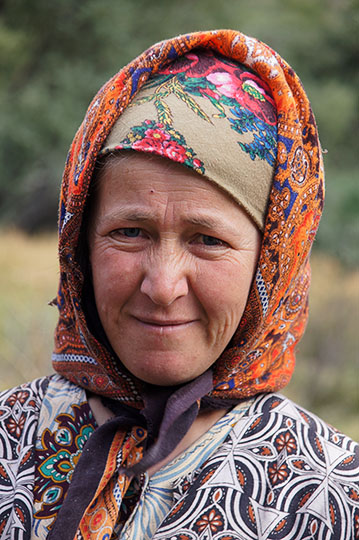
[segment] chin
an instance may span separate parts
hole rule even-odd
[[[209,352],[207,344],[204,347],[197,338],[197,342],[191,341],[190,346],[178,340],[162,340],[142,340],[142,343],[134,339],[125,341],[121,339],[116,344],[113,339],[113,349],[123,365],[133,376],[142,381],[151,384],[161,386],[174,386],[187,383],[195,379],[202,374],[215,362],[217,350]]]
[[[122,361],[132,375],[144,382],[155,385],[162,386],[174,386],[186,383],[194,379],[203,373],[208,367],[207,365],[202,368],[193,369],[195,360],[192,357],[186,360],[178,357],[178,352],[174,355],[168,352],[160,355],[155,355],[147,354],[142,363],[141,361],[135,365],[131,362]]]
[[[170,387],[173,386],[173,387],[181,385],[191,381],[193,379],[180,379],[168,378],[168,379],[153,377],[146,377],[146,380],[145,378],[141,378],[142,381],[149,384],[156,386],[166,387]]]
[[[170,373],[161,371],[161,373],[145,372],[135,373],[131,373],[144,382],[154,385],[161,386],[175,386],[183,384],[189,382],[194,379],[198,376],[197,374],[189,375],[180,375],[176,373]]]

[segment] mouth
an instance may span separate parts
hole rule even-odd
[[[134,319],[141,324],[145,328],[155,331],[160,331],[161,333],[183,329],[184,329],[197,321],[194,319],[161,319],[141,317],[134,316]]]

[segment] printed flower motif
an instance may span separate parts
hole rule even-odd
[[[137,140],[133,143],[133,149],[140,151],[158,153],[156,154],[164,155],[164,143],[170,140],[170,135],[158,127],[156,128],[151,128],[147,129],[144,133],[144,138]],[[148,119],[144,122],[148,125],[151,123]]]
[[[166,143],[165,143],[163,148],[164,154],[165,156],[174,161],[179,163],[183,163],[186,159],[186,150],[185,148],[174,141],[170,141]]]
[[[153,139],[160,143],[162,143],[165,141],[169,140],[170,138],[169,134],[164,131],[160,129],[147,129],[145,133],[147,139],[148,138]]]
[[[29,395],[30,394],[26,391],[19,391],[14,393],[8,398],[8,402],[10,406],[12,406],[18,401],[22,404],[24,404]]]
[[[260,119],[273,126],[276,125],[275,103],[269,92],[269,88],[266,92],[266,84],[256,75],[246,71],[242,72],[231,70],[231,72],[215,72],[207,75],[206,79],[215,86],[219,93],[234,100],[239,104],[251,112]]]
[[[7,428],[12,435],[19,439],[22,433],[23,428],[25,424],[25,415],[22,414],[18,421],[14,418],[10,418],[6,424]]]
[[[94,381],[97,387],[102,388],[106,388],[108,385],[109,381],[107,376],[98,375],[94,377]]]
[[[139,151],[148,152],[152,152],[157,154],[161,154],[161,151],[162,147],[161,143],[153,139],[147,138],[143,138],[145,139],[135,141],[132,146],[132,149]]]
[[[196,99],[199,96],[210,101],[213,107],[213,118],[226,118],[229,122],[232,129],[241,135],[246,134],[252,135],[252,140],[247,142],[242,140],[238,141],[240,147],[253,160],[266,160],[270,166],[275,166],[277,150],[276,106],[269,87],[258,75],[248,69],[215,57],[210,53],[210,59],[205,58],[199,62],[197,56],[193,54],[189,56],[182,66],[185,70],[177,73],[177,67],[167,69],[159,80],[148,84],[155,92],[142,100],[152,101],[156,95],[155,105],[159,121],[163,121],[166,125],[166,132],[173,130],[171,112],[169,106],[165,102],[165,98],[170,92],[187,104],[190,110],[203,120],[211,123],[211,118]],[[129,142],[133,142],[135,136],[132,129],[127,138]],[[194,70],[194,61],[198,62],[198,72]],[[177,153],[170,158],[177,160]],[[171,74],[178,74],[172,79]],[[185,163],[186,165],[193,166],[193,164]],[[167,93],[163,94],[165,87]],[[180,145],[183,141],[177,141]],[[141,146],[145,145],[144,141]]]
[[[196,154],[192,148],[188,146],[183,135],[170,126],[165,126],[160,122],[153,120],[146,119],[139,125],[133,126],[125,138],[120,143],[117,148],[134,150],[152,153],[168,158],[176,162],[181,163],[193,169],[199,173],[204,175],[205,171],[203,162],[196,157]]]
[[[288,474],[288,469],[286,465],[284,464],[280,465],[279,467],[277,463],[274,463],[273,466],[268,469],[270,479],[272,484],[274,485],[278,483],[282,482],[287,478]]]
[[[37,470],[34,488],[34,498],[38,505],[35,517],[39,519],[47,519],[54,517],[65,496],[72,477],[73,471],[79,460],[84,446],[94,430],[95,426],[92,414],[86,402],[80,405],[72,405],[72,413],[62,413],[55,417],[56,428],[52,431],[46,427],[41,435],[41,448],[37,449],[36,454]],[[50,478],[50,485],[55,483],[59,490],[57,497],[54,493],[46,495],[46,489]]]
[[[284,450],[285,449],[289,455],[295,452],[296,448],[296,443],[294,438],[288,430],[287,432],[283,433],[280,434],[277,438],[275,442],[278,450],[280,452]]]
[[[238,79],[231,74],[227,72],[216,72],[211,74],[207,75],[207,80],[216,86],[220,93],[226,96],[237,100],[237,94],[241,89],[241,85]]]
[[[211,50],[201,52],[201,60],[200,64],[198,55],[193,52],[190,52],[171,63],[167,68],[162,70],[162,74],[168,74],[185,73],[187,77],[202,77],[209,73],[215,68],[218,61]]]
[[[220,515],[215,513],[217,512],[213,509],[206,515],[206,514],[201,517],[201,519],[195,524],[198,526],[199,532],[201,532],[209,526],[212,532],[216,532],[218,528],[222,526],[223,524],[222,520]]]

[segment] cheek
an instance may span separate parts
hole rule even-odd
[[[218,264],[217,268],[210,268],[205,272],[201,272],[201,278],[198,282],[198,294],[202,299],[202,303],[208,316],[208,331],[212,335],[212,339],[219,339],[221,335],[225,339],[230,339],[235,331],[241,319],[247,300],[254,273],[255,262],[254,260],[245,265],[246,260],[241,262],[235,261]]]
[[[91,257],[91,262],[94,290],[97,308],[100,315],[112,309],[112,306],[120,307],[133,292],[136,288],[138,280],[138,271],[136,271],[136,265],[132,257],[117,253],[111,253],[99,251],[94,251]]]

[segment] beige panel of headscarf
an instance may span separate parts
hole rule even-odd
[[[259,228],[263,230],[268,199],[272,182],[277,149],[276,109],[268,86],[253,72],[244,66],[210,51],[194,50],[170,65],[148,81],[116,122],[100,153],[101,157],[117,150],[128,149],[156,154],[188,166],[225,190],[247,211]]]

